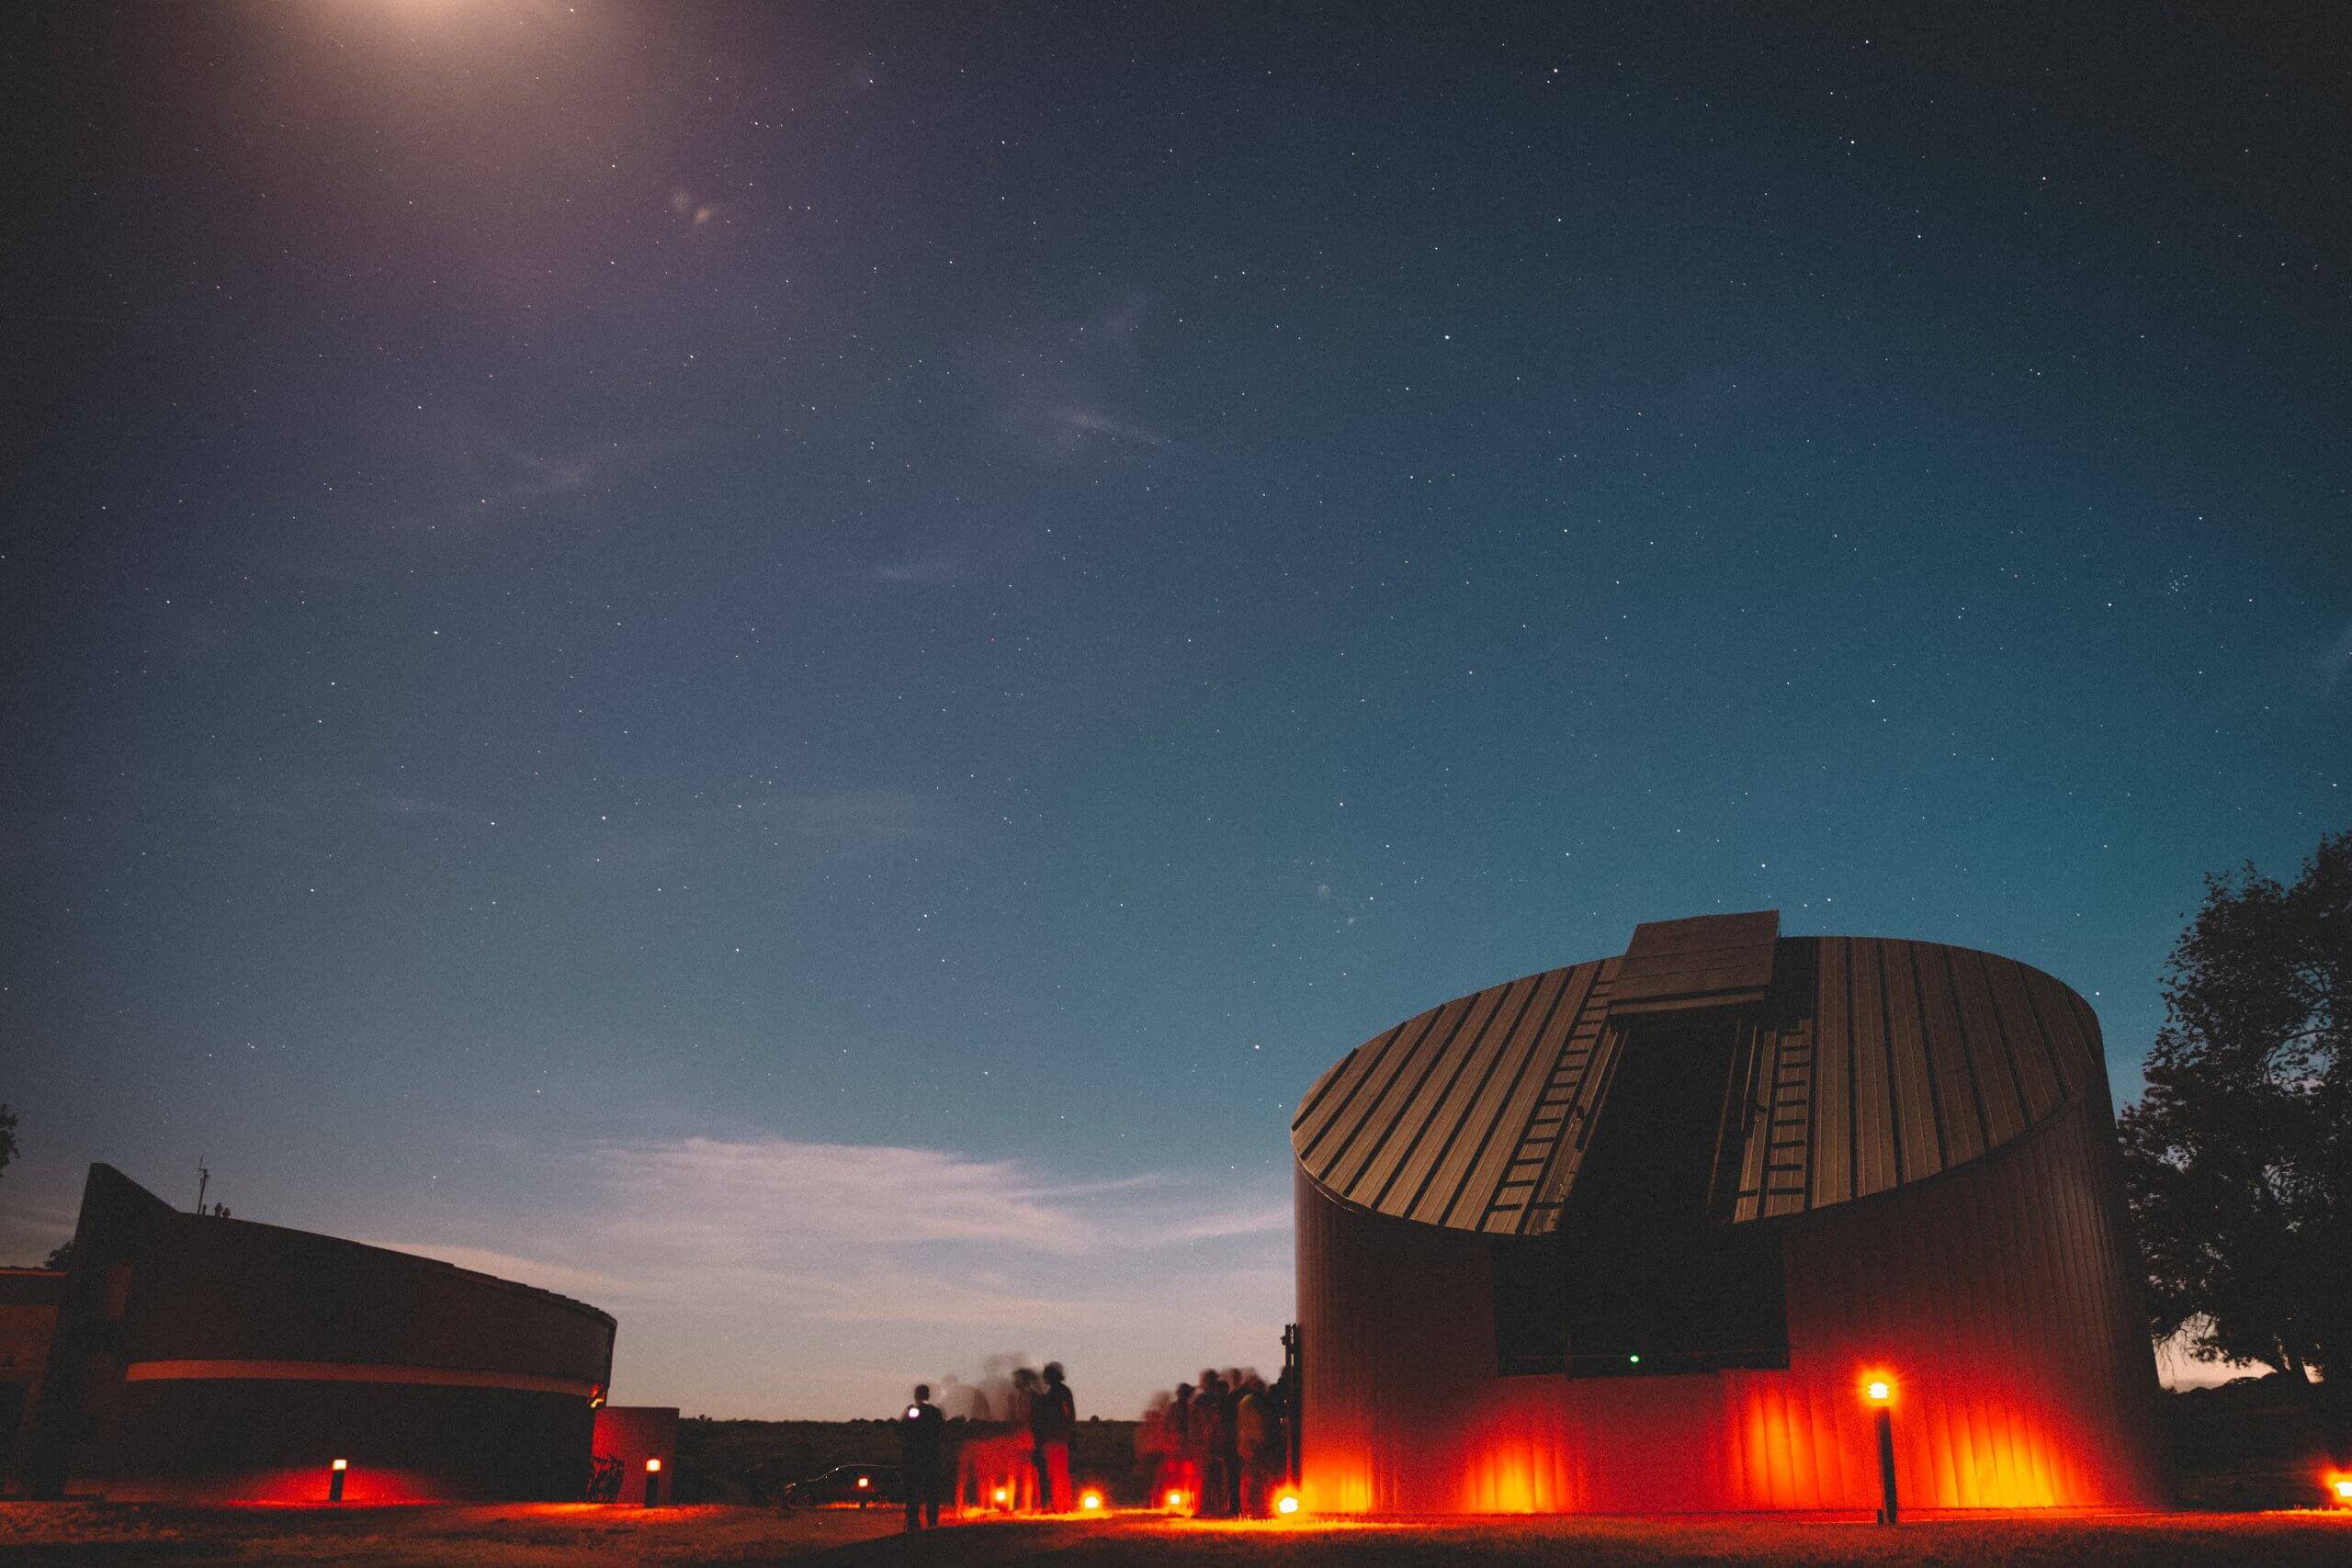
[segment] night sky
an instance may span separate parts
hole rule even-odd
[[[2325,8],[2126,7],[1685,7],[634,6],[510,0],[58,7],[15,28],[0,576],[0,1083],[25,1149],[0,1184],[0,1261],[35,1261],[64,1235],[91,1160],[192,1203],[200,1157],[236,1215],[415,1248],[585,1298],[621,1319],[616,1398],[737,1416],[884,1414],[906,1385],[1015,1351],[1066,1359],[1082,1412],[1119,1415],[1205,1361],[1275,1366],[1290,1303],[1289,1114],[1321,1068],[1397,1018],[1494,980],[1620,950],[1637,919],[1777,906],[1786,931],[1907,936],[1988,948],[2050,969],[2100,1010],[2120,1098],[2160,1019],[2159,968],[2204,875],[2250,858],[2280,874],[2352,816],[2352,227],[2346,51]]]

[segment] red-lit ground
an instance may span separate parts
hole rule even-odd
[[[1044,1521],[980,1521],[911,1539],[898,1534],[889,1512],[839,1509],[788,1515],[741,1507],[638,1508],[586,1506],[436,1506],[347,1510],[275,1508],[206,1510],[133,1506],[0,1504],[0,1557],[15,1568],[42,1564],[304,1563],[553,1565],[585,1562],[665,1564],[773,1562],[808,1557],[844,1568],[924,1564],[982,1568],[1050,1559],[1057,1568],[1122,1564],[1186,1568],[1253,1568],[1257,1564],[1329,1564],[1330,1568],[1435,1568],[1464,1564],[1915,1564],[2149,1565],[2246,1564],[2250,1568],[2339,1568],[2352,1561],[2352,1512],[1926,1521],[1889,1531],[1860,1524],[1751,1519],[1524,1518],[1439,1524],[1291,1522],[1223,1526],[1132,1514]]]

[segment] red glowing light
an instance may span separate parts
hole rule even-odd
[[[1887,1404],[1891,1399],[1891,1385],[1883,1380],[1874,1380],[1868,1383],[1865,1393],[1869,1401],[1873,1404]]]
[[[345,1459],[338,1458],[331,1461],[331,1470],[337,1472],[345,1472],[348,1467],[348,1461]]]
[[[869,1478],[865,1475],[859,1475],[855,1480],[855,1486],[860,1489],[869,1488],[870,1483]]]
[[[1165,1504],[1168,1508],[1174,1509],[1183,1507],[1186,1495],[1180,1490],[1171,1490],[1166,1494]]]
[[[1275,1506],[1278,1514],[1286,1516],[1295,1514],[1300,1510],[1301,1503],[1299,1497],[1294,1493],[1284,1492],[1278,1496]]]
[[[992,1495],[995,1502],[1001,1505],[1009,1502],[1009,1489],[1001,1486],[994,1489]]]
[[[2332,1483],[2332,1490],[2336,1501],[2352,1505],[2352,1478],[2338,1478]]]
[[[1082,1494],[1080,1499],[1080,1508],[1087,1510],[1100,1510],[1103,1505],[1102,1494],[1093,1490],[1089,1490]]]
[[[662,1461],[656,1456],[646,1460],[645,1470],[650,1473],[659,1472],[662,1467]]]

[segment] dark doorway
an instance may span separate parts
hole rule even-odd
[[[1668,1375],[1731,1367],[1786,1367],[1788,1352],[1780,1237],[1774,1226],[1715,1224],[1709,1211],[1724,1142],[1739,1134],[1724,1107],[1746,1066],[1738,1059],[1749,1033],[1734,1013],[1709,1010],[1631,1021],[1576,1181],[1555,1235],[1542,1241],[1498,1245],[1493,1255],[1499,1371],[1566,1371],[1573,1376]]]

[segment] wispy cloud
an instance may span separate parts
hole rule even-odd
[[[944,1148],[762,1138],[689,1137],[582,1145],[554,1161],[561,1212],[477,1216],[465,1234],[390,1238],[380,1242],[587,1300],[622,1317],[626,1394],[751,1413],[732,1376],[747,1344],[836,1345],[831,1399],[850,1404],[797,1414],[843,1414],[896,1399],[906,1378],[967,1364],[978,1352],[1008,1341],[1039,1344],[1094,1371],[1097,1407],[1119,1414],[1190,1363],[1263,1357],[1287,1310],[1287,1209],[1263,1193],[1214,1190],[1199,1179],[1150,1172],[1105,1181],[1061,1182],[1018,1160],[979,1158]]]
[[[1080,318],[1039,323],[1019,336],[996,343],[981,356],[978,383],[994,389],[993,415],[1001,433],[1032,459],[1062,465],[1083,458],[1161,452],[1172,446],[1172,439],[1128,412],[1144,396],[1140,333],[1148,313],[1148,301],[1136,294],[1120,304]]]

